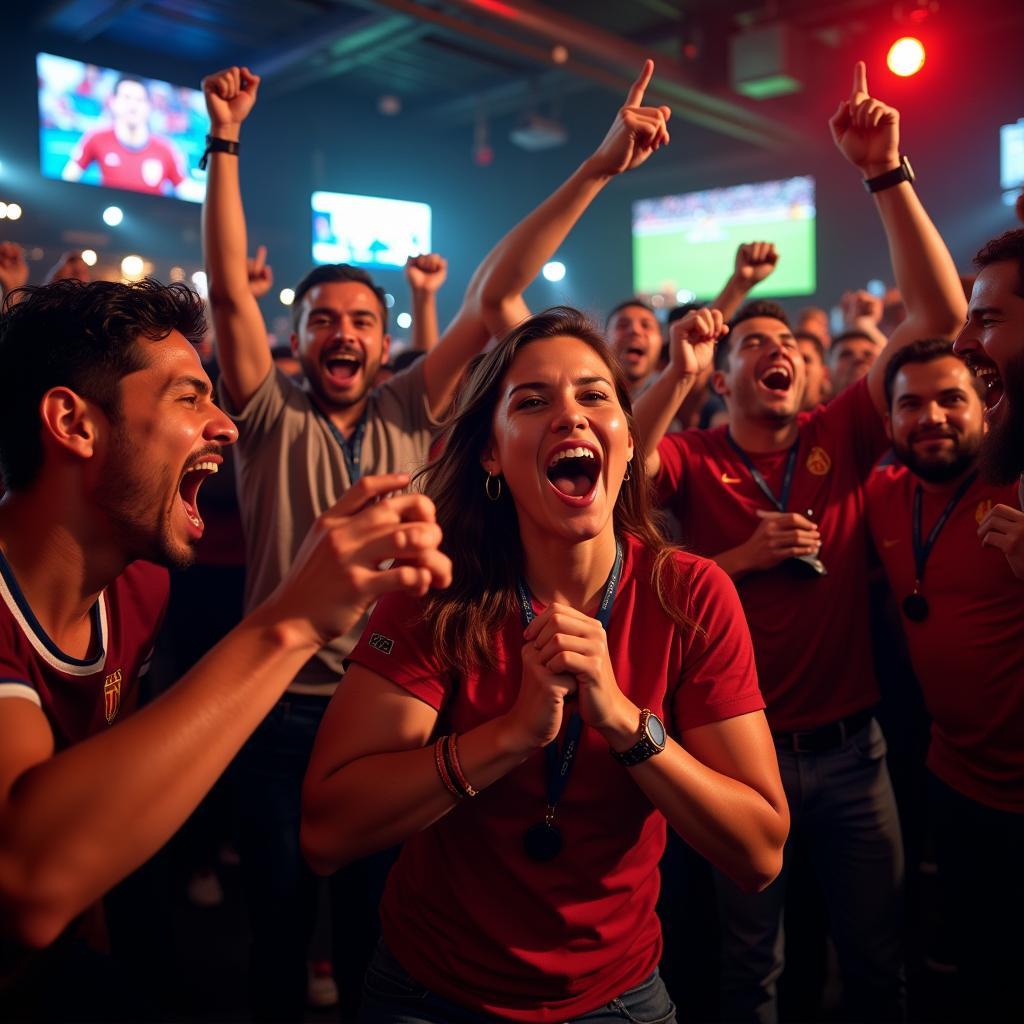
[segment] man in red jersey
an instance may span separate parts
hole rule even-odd
[[[882,423],[884,367],[895,351],[923,334],[953,334],[964,311],[963,294],[953,262],[914,192],[910,170],[899,154],[898,112],[868,95],[864,65],[857,64],[851,96],[841,103],[830,124],[838,149],[862,172],[886,230],[896,276],[907,300],[908,317],[863,379],[816,412],[800,412],[807,369],[783,310],[771,303],[753,302],[743,307],[717,352],[713,384],[729,408],[729,427],[670,435],[655,449],[695,374],[692,346],[707,334],[677,327],[671,365],[636,404],[637,422],[660,493],[681,523],[683,538],[695,552],[712,557],[734,577],[751,628],[759,676],[793,818],[783,873],[765,892],[747,896],[721,878],[719,890],[723,937],[723,1020],[776,1020],[776,981],[783,967],[780,919],[796,843],[805,847],[822,883],[851,1010],[858,1020],[891,1019],[903,1013],[902,943],[899,917],[902,853],[895,803],[884,759],[885,743],[871,710],[879,698],[870,653],[863,488],[872,467],[887,445]]]
[[[1000,1019],[1011,1009],[1011,987],[1018,988],[1015,972],[1024,952],[1019,924],[1024,914],[1024,886],[1019,869],[1024,860],[1024,617],[1020,613],[1024,588],[997,546],[986,542],[993,509],[1015,503],[1015,485],[987,483],[977,470],[984,431],[980,386],[945,339],[924,339],[899,351],[886,369],[887,429],[900,465],[879,466],[867,484],[867,512],[870,531],[899,607],[914,669],[933,723],[927,761],[937,859],[952,916],[950,934],[956,943],[965,1006],[981,1019]]]
[[[279,587],[174,687],[134,715],[138,689],[167,600],[167,571],[156,564],[186,567],[204,530],[197,495],[204,478],[216,472],[237,430],[211,400],[211,386],[193,347],[206,330],[202,301],[183,285],[60,282],[21,293],[0,319],[0,362],[16,384],[0,406],[0,467],[6,492],[0,511],[0,994],[22,1000],[4,1019],[43,1012],[34,999],[39,984],[51,996],[75,999],[70,1011],[76,1018],[104,1010],[59,983],[79,944],[70,923],[158,849],[185,820],[306,661],[325,643],[352,625],[379,594],[397,588],[419,593],[450,578],[431,504],[421,495],[385,496],[409,483],[405,474],[366,478],[316,521]],[[63,935],[60,962],[29,955]],[[382,572],[378,565],[395,556],[396,567]]]
[[[1024,229],[1016,229],[988,242],[974,259],[980,271],[974,283],[967,322],[956,339],[955,350],[985,385],[985,417],[989,430],[982,446],[982,472],[990,480],[1001,484],[1021,476],[1017,505],[1024,510]],[[1024,579],[1024,514],[1009,505],[995,507],[987,523],[987,543],[1000,547],[1018,578]]]
[[[139,79],[124,76],[118,79],[108,101],[112,122],[110,127],[88,131],[77,144],[62,172],[64,180],[77,182],[93,162],[99,165],[101,185],[156,194],[173,194],[185,180],[182,156],[170,140],[154,135],[150,128],[151,104],[147,88]]]

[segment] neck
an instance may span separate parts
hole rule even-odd
[[[148,128],[143,125],[136,125],[114,124],[115,134],[119,142],[126,146],[136,147],[142,145],[148,137]]]
[[[954,478],[941,482],[929,481],[914,474],[926,494],[950,494],[956,490],[970,474],[976,471],[976,464],[971,464],[960,474]]]
[[[0,546],[30,607],[46,633],[64,650],[66,637],[80,637],[80,630],[90,622],[89,614],[101,591],[121,573],[129,561],[117,546],[91,528],[88,513],[76,514],[74,509],[38,493],[7,495],[0,507]],[[51,509],[61,509],[60,519],[52,515]]]
[[[729,431],[736,442],[744,451],[755,453],[766,453],[787,449],[794,443],[799,433],[798,423],[796,416],[786,420],[747,417],[737,414],[736,409],[730,409]]]
[[[545,606],[554,601],[567,604],[580,611],[591,613],[599,602],[602,590],[614,565],[616,548],[613,525],[610,520],[607,526],[597,537],[572,544],[552,535],[521,528],[521,532],[526,565],[525,574],[530,591],[539,602]]]
[[[314,393],[311,398],[323,415],[327,417],[347,440],[366,410],[369,396],[367,395],[354,404],[342,407],[336,407],[327,405]]]

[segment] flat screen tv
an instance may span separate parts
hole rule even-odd
[[[371,268],[396,268],[404,266],[408,257],[431,251],[431,209],[428,204],[403,200],[321,191],[312,193],[312,257],[316,263],[345,263]]]
[[[641,200],[633,203],[632,234],[634,292],[645,295],[662,294],[672,296],[681,291],[691,292],[701,301],[716,297],[733,268],[735,252],[740,243],[759,241],[775,242],[781,256],[776,271],[753,291],[756,295],[781,297],[812,294],[816,288],[815,219],[815,184],[811,175]]]
[[[198,168],[210,127],[201,91],[41,52],[37,60],[41,172],[45,177],[202,202],[205,192],[205,173]]]

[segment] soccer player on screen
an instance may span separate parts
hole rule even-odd
[[[141,80],[123,76],[117,82],[107,102],[113,120],[110,126],[88,131],[76,146],[62,172],[63,180],[79,181],[86,170],[94,163],[99,165],[102,186],[163,195],[176,194],[185,180],[183,157],[171,140],[153,134],[150,127],[151,101],[147,88]]]

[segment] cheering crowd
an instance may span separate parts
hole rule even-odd
[[[259,76],[234,66],[203,80],[211,124],[202,235],[216,356],[203,360],[208,310],[186,285],[94,283],[73,255],[33,288],[17,246],[0,245],[0,357],[10,385],[0,412],[0,1003],[6,1019],[140,1019],[96,964],[118,960],[118,929],[104,925],[103,898],[175,837],[229,768],[230,802],[248,912],[251,1013],[258,1020],[302,1020],[313,922],[326,875],[342,1013],[369,1024],[664,1021],[693,1018],[662,933],[696,927],[668,900],[683,869],[715,895],[718,1020],[774,1022],[799,877],[809,874],[820,891],[850,1020],[907,1020],[906,811],[889,777],[871,625],[880,590],[889,601],[931,723],[922,779],[963,1019],[1002,1020],[1020,1000],[1014,972],[1024,950],[1024,614],[1024,229],[983,244],[968,302],[957,268],[918,197],[900,144],[899,113],[870,94],[863,63],[828,125],[852,192],[881,219],[898,293],[887,305],[863,291],[843,296],[844,331],[830,338],[827,317],[747,296],[785,257],[770,240],[743,244],[715,302],[673,310],[666,342],[654,310],[636,298],[614,307],[602,328],[571,307],[530,313],[522,295],[602,189],[670,144],[670,109],[643,103],[655,66],[648,60],[594,154],[482,259],[453,322],[440,334],[433,305],[446,265],[433,253],[410,261],[420,356],[402,369],[392,364],[385,294],[362,269],[320,265],[295,287],[291,352],[272,353],[257,299],[269,275],[264,251],[251,261],[239,177],[242,128],[257,103]],[[244,608],[157,695],[147,683],[153,651],[205,634],[200,594],[187,604],[167,568],[190,571],[207,529],[201,508],[220,480],[230,458],[244,549]],[[681,840],[689,859],[665,857]]]

